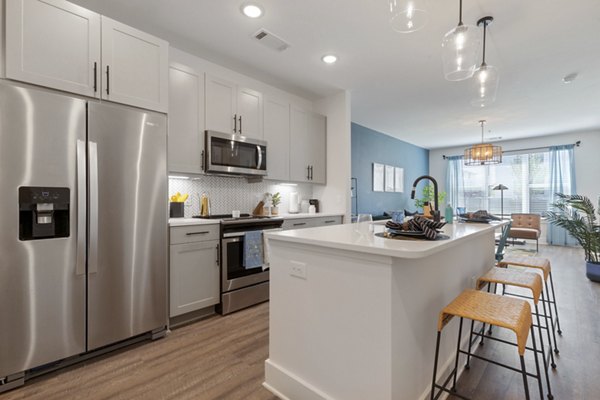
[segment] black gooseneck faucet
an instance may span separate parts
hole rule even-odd
[[[416,191],[416,187],[419,182],[424,179],[431,181],[434,187],[434,209],[432,212],[433,218],[435,222],[440,222],[441,218],[441,214],[439,210],[438,197],[438,184],[435,178],[429,175],[425,175],[419,177],[414,181],[411,194],[411,199],[415,198]]]

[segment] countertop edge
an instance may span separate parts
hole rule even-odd
[[[221,222],[218,219],[208,220],[197,218],[169,218],[168,224],[171,227],[185,226],[202,225],[218,224]],[[322,213],[310,214],[306,213],[292,214],[281,214],[272,216],[275,218],[281,218],[285,220],[300,219],[308,218],[329,217],[339,216],[343,217],[344,213],[338,212],[340,213]]]

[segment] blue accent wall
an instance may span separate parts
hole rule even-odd
[[[369,213],[373,215],[381,215],[386,211],[407,209],[411,211],[415,211],[414,201],[410,199],[410,192],[414,181],[418,176],[429,174],[429,150],[411,144],[357,124],[351,123],[351,159],[352,177],[357,179],[358,213]],[[404,168],[404,193],[378,192],[373,192],[372,173],[372,163],[377,163]],[[354,213],[356,199],[352,197],[352,209]]]

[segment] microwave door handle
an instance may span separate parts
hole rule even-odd
[[[260,170],[262,166],[263,159],[262,154],[262,150],[261,146],[257,145],[256,147],[258,154],[258,158],[257,165],[256,169]]]

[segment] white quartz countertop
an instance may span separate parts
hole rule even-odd
[[[201,225],[220,224],[220,219],[214,219],[210,220],[197,218],[169,218],[169,226],[180,226]],[[290,219],[311,218],[321,217],[342,216],[344,213],[318,213],[314,214],[304,213],[297,214],[280,214],[275,217],[286,219]]]
[[[444,234],[450,236],[447,240],[425,241],[391,239],[375,236],[376,233],[385,231],[385,226],[375,223],[364,222],[360,224],[348,224],[306,229],[267,233],[267,237],[272,241],[280,241],[305,244],[336,249],[402,258],[423,258],[453,246],[462,241],[498,229],[508,222],[498,222],[490,224],[466,223],[457,223],[447,225],[442,229]]]
[[[189,218],[169,218],[169,226],[174,227],[180,226],[203,225],[207,225],[220,224],[220,219],[215,219],[209,220],[211,219]]]

